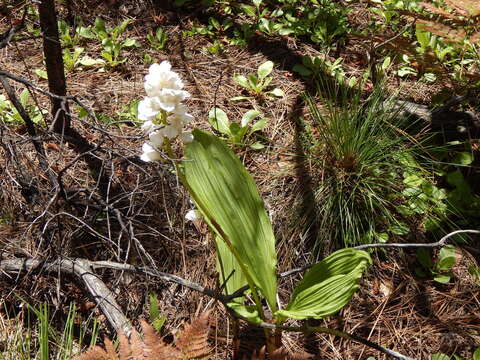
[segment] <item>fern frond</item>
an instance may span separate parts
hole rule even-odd
[[[156,360],[181,360],[182,356],[181,352],[172,346],[166,344],[152,326],[142,319],[140,322],[141,324],[144,336],[144,342],[145,348],[144,353],[147,359]]]
[[[208,334],[210,329],[209,322],[209,316],[210,312],[205,312],[191,322],[191,324],[186,325],[180,336],[176,339],[175,344],[180,351],[189,359],[197,359],[206,357],[211,351],[210,345],[208,343]]]
[[[73,358],[72,360],[118,360],[118,358],[114,349],[112,354],[108,348],[106,352],[105,350],[98,346],[95,346],[83,353]],[[106,338],[105,344],[107,344],[107,340]]]
[[[119,333],[119,360],[129,360],[131,359],[131,355],[130,344],[128,339],[124,333],[122,332],[123,333]]]

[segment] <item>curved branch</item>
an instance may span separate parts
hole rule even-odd
[[[360,245],[352,248],[353,249],[362,250],[370,248],[432,248],[444,246],[446,245],[448,239],[455,235],[465,233],[476,234],[480,234],[480,230],[475,230],[470,229],[466,230],[457,230],[450,233],[442,237],[439,241],[432,243],[381,243]],[[278,275],[282,278],[286,277],[302,272],[310,268],[315,264],[308,264],[308,265],[283,272]]]

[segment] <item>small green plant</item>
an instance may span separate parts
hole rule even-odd
[[[156,30],[154,35],[150,34],[147,35],[147,39],[151,47],[156,50],[163,50],[166,48],[168,41],[168,35],[166,31],[162,28],[161,29],[160,27]]]
[[[265,91],[268,87],[273,79],[273,77],[269,76],[273,69],[273,65],[274,65],[272,61],[268,61],[258,66],[257,74],[251,73],[246,76],[238,74],[234,75],[234,81],[239,85],[243,87],[249,94],[249,96],[240,96],[232,98],[231,100],[236,101],[250,99],[253,97],[261,97],[262,95],[274,97],[283,97],[285,94],[281,89],[277,88],[267,91]]]
[[[252,137],[255,133],[263,130],[267,123],[268,119],[261,117],[261,113],[256,110],[250,110],[245,113],[242,118],[240,124],[236,122],[230,122],[225,112],[217,107],[210,110],[208,120],[210,124],[214,129],[227,137],[226,139],[229,143],[239,146],[245,145],[245,141]],[[254,149],[261,149],[265,147],[262,143],[257,141],[257,142],[247,145]],[[259,120],[254,122],[255,118],[260,118]]]
[[[302,57],[302,64],[298,64],[294,65],[293,70],[302,76],[313,81],[318,81],[326,74],[332,77],[342,84],[345,83],[346,75],[342,67],[343,58],[338,58],[333,61],[317,56],[313,57],[307,56]],[[357,83],[357,79],[355,77],[351,77],[346,84],[350,87],[354,87]]]
[[[474,277],[476,285],[479,286],[480,286],[480,267],[479,267],[472,265],[468,268],[469,273]],[[480,350],[479,351],[480,353]]]
[[[448,283],[451,279],[453,275],[450,271],[456,262],[455,247],[450,245],[444,247],[439,251],[438,256],[434,261],[432,258],[431,253],[432,252],[425,248],[421,248],[417,250],[417,258],[422,268],[417,268],[416,271],[417,275],[423,277],[432,277],[435,282],[442,283]]]
[[[164,325],[167,318],[164,316],[160,314],[159,307],[158,297],[154,294],[150,294],[149,297],[149,318],[151,324],[156,331],[160,333],[163,328]]]
[[[454,354],[451,356],[441,353],[436,353],[431,356],[431,360],[465,360],[464,358],[458,355]],[[480,348],[477,348],[472,357],[470,360],[480,360]]]
[[[64,49],[63,58],[64,66],[66,71],[73,71],[80,63],[80,57],[84,50],[84,48],[79,47],[75,47],[72,51],[68,49]]]
[[[0,120],[8,124],[15,125],[19,125],[25,123],[21,116],[11,102],[7,100],[5,96],[0,94]],[[31,99],[30,92],[25,88],[21,93],[19,97],[19,101],[29,115],[33,122],[37,124],[41,124],[43,120],[45,115],[49,113],[47,112],[49,111],[40,109],[39,107],[33,104]]]
[[[81,38],[92,39],[96,37],[92,30],[91,26],[83,26],[81,19],[77,17],[76,19],[77,25],[74,31],[71,30],[69,24],[64,20],[59,20],[58,23],[59,36],[63,46],[69,48],[77,47],[83,39]]]
[[[120,40],[127,27],[132,22],[129,19],[125,20],[118,26],[107,28],[103,19],[98,18],[95,20],[95,24],[93,31],[96,36],[101,42],[103,49],[101,52],[101,57],[106,61],[106,65],[111,68],[114,68],[124,63],[127,59],[122,57],[122,52],[125,48],[140,47],[140,45],[134,38],[128,38],[124,40]]]

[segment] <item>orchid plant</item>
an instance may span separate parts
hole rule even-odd
[[[277,286],[277,258],[275,250],[275,238],[270,220],[252,177],[232,150],[218,137],[206,131],[196,130],[190,132],[183,129],[193,119],[182,102],[189,97],[178,74],[172,71],[169,63],[165,61],[160,64],[153,64],[145,78],[145,89],[148,96],[139,103],[138,113],[150,140],[144,144],[141,159],[147,162],[162,159],[161,150],[171,154],[171,140],[179,137],[185,145],[184,153],[185,161],[175,162],[178,176],[189,192],[192,199],[203,219],[214,233],[219,277],[226,295],[236,294],[227,305],[238,317],[252,323],[273,322],[280,327],[288,318],[302,320],[311,318],[320,319],[337,312],[347,304],[357,289],[363,272],[371,261],[369,254],[363,251],[348,249],[339,250],[313,266],[295,288],[288,304],[282,308],[278,301]],[[272,353],[278,345],[280,333],[265,329],[268,349]],[[190,211],[186,218],[197,218],[197,213]],[[249,289],[241,294],[237,291],[245,288]]]

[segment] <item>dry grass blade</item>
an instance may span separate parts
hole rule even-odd
[[[204,358],[210,353],[211,349],[208,343],[208,334],[210,329],[209,320],[209,312],[205,312],[196,319],[192,321],[190,325],[186,325],[180,336],[176,339],[175,344],[188,359],[193,359]]]

